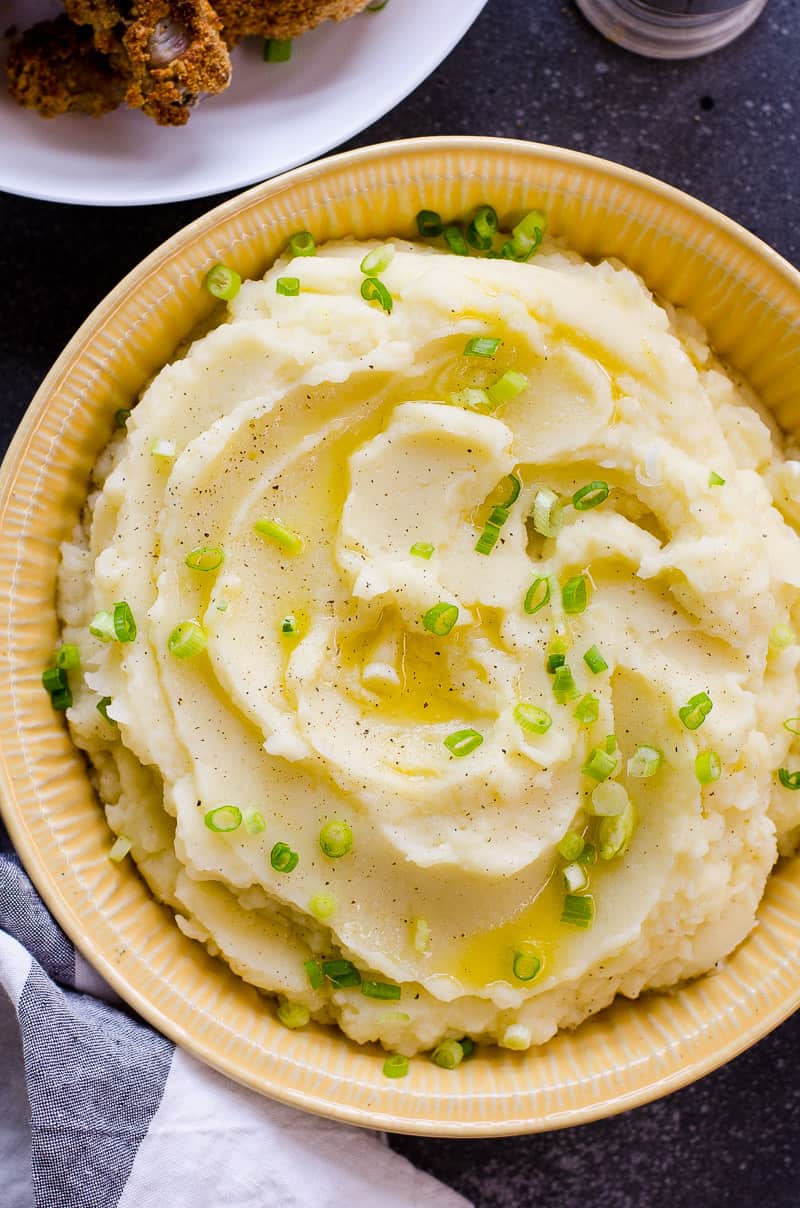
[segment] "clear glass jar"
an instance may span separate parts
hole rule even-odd
[[[695,57],[720,48],[740,35],[754,22],[764,9],[767,0],[576,0],[579,9],[596,28],[612,41],[634,52],[654,58],[675,59]]]

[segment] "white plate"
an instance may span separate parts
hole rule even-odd
[[[295,41],[289,63],[263,63],[261,40],[251,38],[233,52],[233,82],[225,93],[202,101],[184,128],[160,128],[142,114],[121,109],[100,119],[70,114],[49,121],[11,101],[0,77],[0,190],[46,200],[94,205],[130,205],[177,201],[239,188],[303,163],[347,140],[391,109],[433,71],[474,21],[487,0],[393,0],[378,13],[363,13],[340,25],[328,22]],[[47,0],[0,0],[0,32],[15,24],[23,29],[60,8]],[[4,75],[6,43],[2,50]]]

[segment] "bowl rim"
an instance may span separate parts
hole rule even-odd
[[[800,983],[768,1012],[753,1012],[749,1024],[720,1047],[714,1047],[673,1071],[632,1089],[620,1091],[592,1103],[520,1118],[456,1120],[416,1119],[341,1103],[272,1081],[269,1088],[241,1076],[237,1066],[222,1053],[210,1054],[207,1047],[143,994],[118,965],[110,963],[84,932],[81,920],[59,888],[25,828],[21,815],[9,803],[16,798],[4,747],[0,743],[0,813],[19,857],[44,903],[75,946],[126,1003],[167,1038],[224,1075],[279,1102],[352,1125],[420,1136],[462,1138],[500,1137],[554,1130],[616,1115],[676,1091],[728,1062],[776,1028],[800,1006]],[[460,135],[424,137],[383,142],[332,155],[294,169],[250,188],[204,213],[157,246],[98,303],[61,352],[35,393],[0,464],[0,528],[4,526],[13,471],[26,453],[28,444],[51,396],[95,331],[105,325],[128,297],[159,271],[165,261],[232,216],[297,184],[324,177],[331,168],[340,169],[406,154],[484,150],[514,153],[603,174],[625,185],[634,186],[677,206],[720,229],[775,270],[792,292],[800,296],[800,272],[779,253],[726,215],[674,186],[627,166],[571,149],[517,139]]]

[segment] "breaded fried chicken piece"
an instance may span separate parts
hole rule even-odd
[[[11,47],[7,68],[10,95],[22,105],[37,110],[46,118],[69,112],[83,112],[97,117],[109,112],[122,103],[125,95],[125,84],[115,73],[107,58],[94,48],[91,30],[77,26],[62,14],[54,20],[43,22],[26,31],[18,42]]]
[[[222,25],[223,35],[228,44],[232,45],[245,36],[253,35],[279,39],[291,39],[299,36],[327,20],[343,21],[363,9],[370,0],[213,0],[214,6]]]
[[[111,69],[126,83],[125,102],[130,108],[140,108],[160,125],[183,125],[188,119],[190,109],[202,95],[224,91],[230,80],[230,61],[226,44],[220,34],[220,21],[208,0],[65,0],[66,13],[76,24],[92,27],[96,50],[107,56]]]

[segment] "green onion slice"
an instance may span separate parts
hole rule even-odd
[[[627,776],[637,779],[651,778],[659,769],[663,760],[663,756],[660,750],[651,745],[640,745],[629,759],[627,763]]]
[[[563,868],[562,875],[565,888],[568,893],[578,893],[587,887],[588,883],[588,875],[586,871],[585,866],[578,862],[571,862]]]
[[[205,289],[219,300],[229,301],[235,297],[241,286],[241,277],[235,270],[221,263],[216,263],[208,272],[204,280]]]
[[[575,615],[585,612],[588,600],[587,582],[585,575],[578,575],[569,579],[562,589],[562,601],[564,612],[571,615]]]
[[[318,989],[324,984],[325,978],[321,966],[317,960],[311,959],[303,963],[308,979],[309,983],[314,990]]]
[[[515,370],[508,370],[489,387],[487,392],[492,402],[497,406],[511,401],[519,395],[527,386],[528,380],[524,374]]]
[[[487,521],[478,540],[475,545],[475,551],[483,555],[490,554],[496,543],[500,535],[500,526],[490,521]]]
[[[127,836],[121,835],[116,838],[109,852],[108,857],[111,861],[117,863],[122,861],[128,854],[132,847],[132,841]]]
[[[185,559],[185,564],[190,570],[201,572],[209,572],[217,570],[223,564],[225,556],[221,547],[214,545],[202,545],[194,548]]]
[[[597,816],[615,816],[621,814],[627,807],[629,799],[628,794],[624,786],[613,780],[605,780],[597,785],[591,795],[591,809],[593,814]]]
[[[585,842],[582,836],[574,831],[568,831],[557,846],[557,850],[565,861],[570,862],[579,859],[584,850]]]
[[[792,717],[783,721],[782,725],[788,732],[794,735],[800,736],[800,717]],[[57,664],[61,665],[57,660]]]
[[[615,771],[618,761],[616,756],[599,747],[595,746],[582,770],[584,774],[598,782],[604,781]]]
[[[445,636],[449,634],[455,625],[459,615],[459,610],[456,605],[445,602],[439,602],[428,610],[422,617],[422,625],[425,630],[437,636]]]
[[[591,927],[594,917],[594,901],[592,895],[578,895],[569,893],[565,895],[560,919],[562,923],[583,928]]]
[[[107,711],[108,710],[108,706],[112,704],[112,698],[109,696],[102,696],[96,705],[97,710],[108,723],[114,726],[118,724],[115,718],[110,717]]]
[[[360,987],[362,995],[370,998],[382,1000],[399,1000],[401,997],[401,987],[397,985],[373,981],[363,980]]]
[[[80,668],[81,663],[79,647],[75,644],[71,643],[63,643],[56,652],[55,660],[57,668],[64,670],[75,670]]]
[[[436,211],[422,209],[416,216],[417,227],[420,235],[424,238],[429,238],[436,237],[442,234],[443,224],[441,217]]]
[[[180,623],[170,633],[167,644],[169,652],[175,657],[184,660],[194,657],[202,652],[207,646],[207,636],[201,624],[194,618]]]
[[[50,695],[51,705],[55,712],[63,712],[70,708],[73,703],[73,698],[71,690],[68,686],[64,688],[56,691]]]
[[[507,511],[512,507],[520,495],[522,484],[518,476],[512,473],[506,476],[501,485],[508,483],[508,495],[503,501],[500,507]]]
[[[114,604],[113,617],[113,624],[116,638],[121,643],[129,643],[134,641],[137,635],[137,629],[131,609],[127,602],[121,601]]]
[[[609,484],[601,480],[595,480],[577,490],[572,497],[572,502],[575,509],[579,511],[590,510],[600,505],[608,498],[610,491]]]
[[[597,674],[608,669],[608,665],[596,645],[592,645],[582,657],[593,674]]]
[[[249,834],[254,834],[263,833],[266,828],[266,823],[263,814],[257,810],[252,810],[247,815],[245,819],[245,827]]]
[[[800,770],[791,772],[785,767],[779,769],[778,774],[779,781],[784,788],[795,791],[800,789]]]
[[[223,805],[206,812],[204,821],[207,828],[216,833],[228,833],[237,830],[242,822],[242,813],[238,807],[231,805]]]
[[[512,230],[511,248],[515,259],[528,259],[534,254],[541,244],[546,226],[546,217],[540,210],[532,210]]]
[[[296,277],[280,277],[276,279],[276,294],[289,297],[300,295],[300,280]]]
[[[443,233],[445,241],[450,251],[454,254],[463,256],[467,256],[469,252],[468,246],[461,228],[456,224],[450,224],[444,227]]]
[[[90,634],[102,641],[107,642],[114,641],[116,636],[113,617],[111,613],[107,611],[99,611],[93,618],[89,625],[89,630]]]
[[[597,859],[597,854],[595,846],[591,843],[587,842],[584,846],[583,850],[577,858],[581,864],[588,865],[592,865],[596,863]]]
[[[535,493],[532,514],[534,529],[542,535],[549,538],[556,537],[563,524],[563,504],[557,493],[548,488],[542,487]]]
[[[377,247],[365,255],[360,264],[361,273],[371,276],[378,275],[390,266],[395,254],[394,246],[388,244]]]
[[[290,252],[293,257],[306,257],[315,255],[317,250],[315,241],[313,235],[307,231],[300,231],[292,235],[288,241],[288,247]]]
[[[322,891],[313,895],[309,902],[309,910],[314,917],[321,921],[331,917],[335,909],[335,899],[332,894]]]
[[[465,356],[473,356],[487,358],[493,358],[503,341],[499,338],[491,337],[475,337],[468,340],[463,351]]]
[[[290,60],[292,48],[292,39],[265,39],[263,49],[263,60],[266,62],[286,62]]]
[[[695,730],[702,725],[706,717],[713,707],[713,703],[707,693],[703,692],[691,697],[687,704],[678,709],[678,716],[688,730]]]
[[[369,302],[377,301],[381,307],[387,314],[392,312],[393,306],[393,300],[392,296],[384,284],[376,276],[371,276],[364,279],[360,290],[362,298]]]
[[[725,479],[713,470],[709,473],[708,486],[718,486],[725,485]]]
[[[322,968],[327,979],[337,988],[348,988],[361,984],[361,976],[358,970],[351,961],[344,959],[336,959],[323,962]]]
[[[493,410],[493,404],[487,391],[481,388],[465,388],[450,395],[449,400],[452,405],[465,407],[467,409],[483,412],[487,412]]]
[[[598,828],[599,855],[601,859],[607,861],[624,854],[628,847],[635,828],[636,817],[632,802],[628,800],[626,807],[621,813],[603,817]]]
[[[432,1051],[431,1058],[432,1062],[442,1068],[450,1070],[454,1069],[462,1062],[464,1055],[463,1049],[460,1043],[453,1039],[445,1039]]]
[[[551,596],[551,586],[549,577],[536,577],[526,593],[523,603],[524,611],[528,614],[534,614],[549,603]]]
[[[125,429],[127,426],[127,422],[132,412],[130,408],[120,408],[115,412],[114,419],[114,429]]]
[[[579,692],[570,668],[566,664],[556,667],[553,682],[553,691],[558,703],[563,705],[579,697]]]
[[[429,560],[435,551],[435,546],[429,543],[417,542],[410,547],[410,555]]]
[[[384,1060],[382,1069],[385,1077],[392,1078],[400,1078],[407,1075],[409,1071],[409,1058],[400,1054],[394,1053],[388,1055]]]
[[[280,1003],[277,1010],[277,1016],[280,1022],[286,1027],[293,1030],[305,1027],[310,1021],[310,1012],[306,1005],[285,1001]]]
[[[558,650],[547,655],[546,668],[549,674],[555,674],[557,669],[564,666],[566,661],[566,656]]]
[[[296,619],[293,615],[288,614],[281,619],[281,633],[286,636],[296,636],[298,632],[298,627]]]
[[[260,535],[271,538],[290,553],[295,555],[303,549],[303,542],[301,536],[284,526],[279,520],[262,517],[255,522],[254,531]]]
[[[522,729],[528,732],[543,735],[552,726],[552,718],[545,710],[528,702],[518,702],[513,711],[513,718]]]
[[[695,773],[698,781],[702,786],[715,782],[720,778],[722,767],[719,755],[710,749],[697,754],[695,761]]]
[[[541,972],[543,965],[543,961],[540,955],[533,951],[515,951],[512,966],[513,975],[519,980],[525,982],[534,980]]]
[[[297,866],[299,862],[299,856],[286,842],[278,842],[273,846],[270,856],[270,862],[273,869],[280,872],[289,873],[293,871]]]
[[[589,726],[599,719],[599,702],[597,696],[592,693],[588,693],[581,698],[574,711],[574,715],[581,726]]]
[[[484,740],[482,734],[471,728],[466,728],[452,733],[444,740],[444,744],[453,757],[461,758],[469,754],[481,746]]]
[[[330,858],[340,858],[348,854],[353,849],[353,833],[349,824],[345,820],[335,819],[325,823],[319,832],[319,844],[323,854]]]
[[[64,690],[68,688],[68,678],[65,670],[56,666],[54,667],[48,667],[42,674],[42,684],[46,691],[51,695],[55,692]]]

